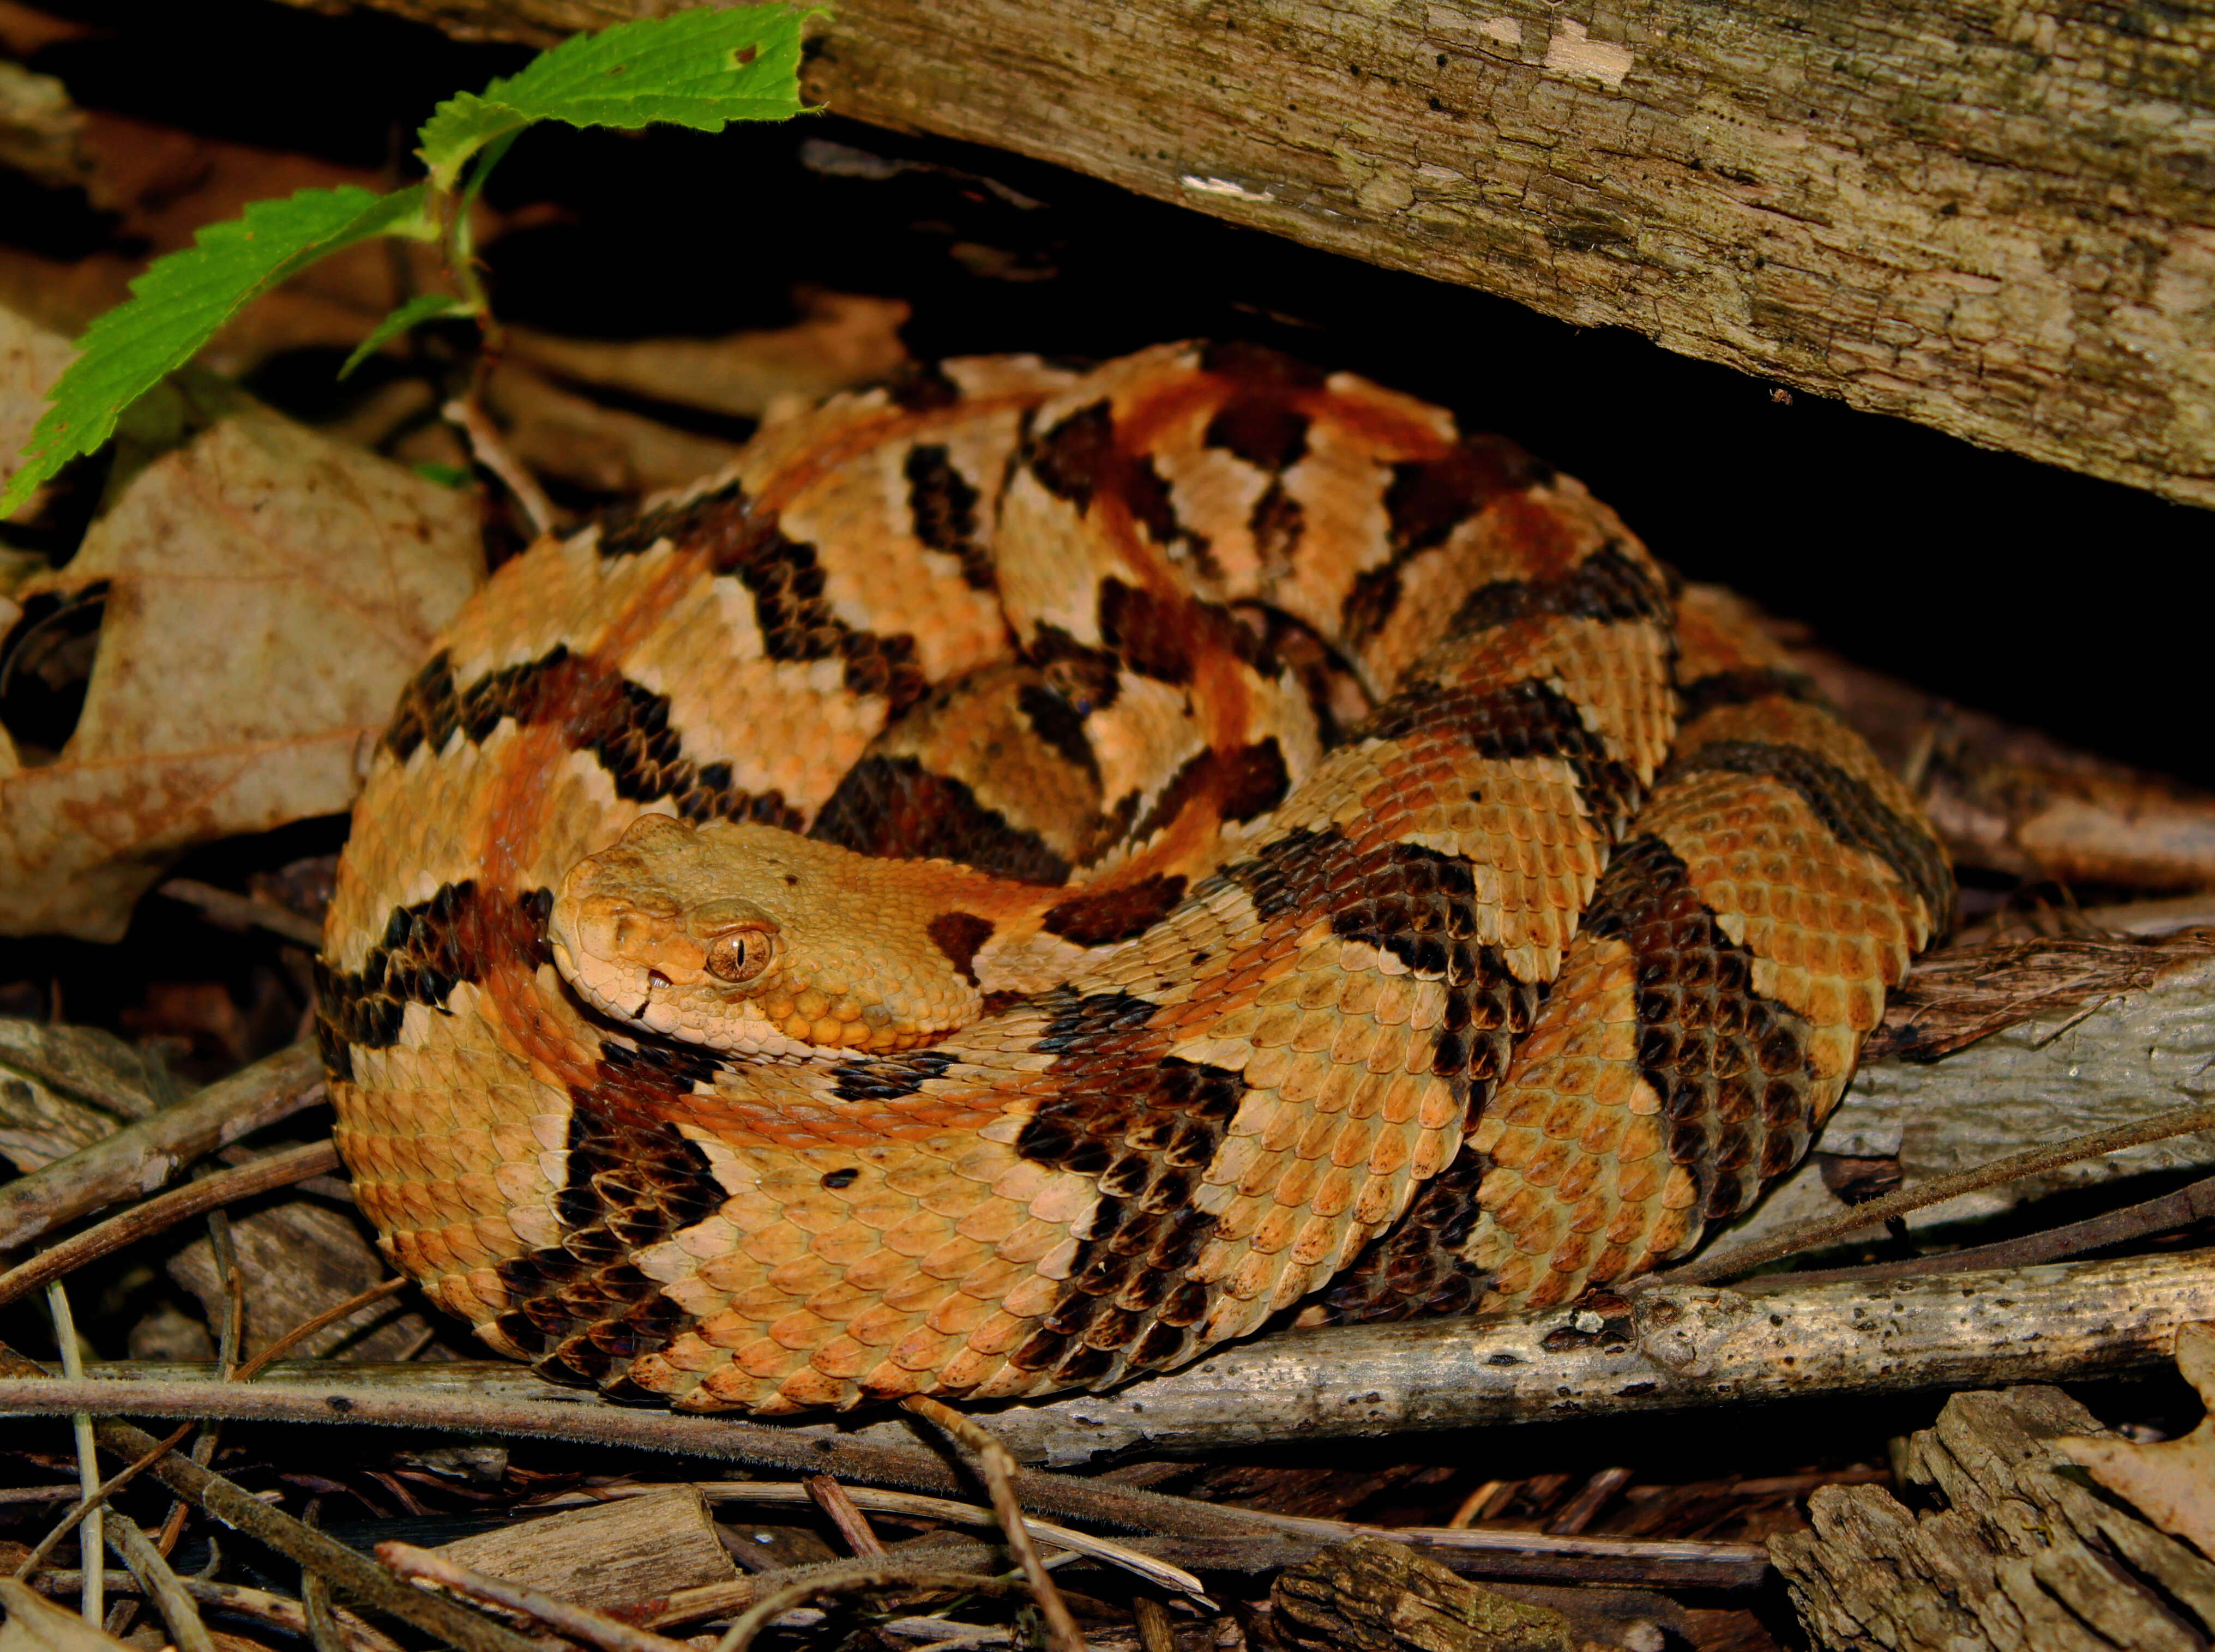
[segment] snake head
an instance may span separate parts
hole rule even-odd
[[[936,890],[951,870],[942,864],[878,860],[765,826],[715,823],[697,827],[657,813],[641,817],[615,845],[578,861],[561,883],[548,927],[555,966],[579,995],[604,1013],[644,1030],[738,1054],[788,1060],[861,1050],[893,1051],[931,1042],[975,1018],[982,1002],[978,988],[929,938]]]

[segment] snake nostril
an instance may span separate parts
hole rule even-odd
[[[672,984],[670,978],[657,970],[650,970],[647,973],[647,984],[650,990],[668,988]]]

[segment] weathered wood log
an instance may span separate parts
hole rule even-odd
[[[1498,293],[1579,325],[1629,327],[1673,350],[2186,501],[2215,505],[2215,13],[2199,3],[2148,12],[1960,0],[1908,10],[1868,0],[1821,5],[1516,0],[1249,0],[1237,6],[1163,0],[848,0],[817,34],[805,85],[840,114],[1013,150],[1319,247]],[[665,0],[366,0],[457,33],[537,41],[672,9]]]
[[[1551,1609],[1513,1600],[1466,1581],[1403,1545],[1359,1537],[1278,1575],[1269,1596],[1278,1635],[1308,1652],[1574,1652],[1578,1643],[1564,1617]]]
[[[1903,1478],[1938,1507],[1913,1514],[1887,1491],[1872,1486],[1820,1488],[1809,1499],[1813,1530],[1774,1537],[1769,1545],[1815,1645],[1833,1652],[1978,1652],[2021,1648],[2132,1649],[2133,1652],[2181,1652],[2205,1647],[2215,1624],[2215,1564],[2072,1478],[2069,1457],[2052,1443],[2057,1436],[2108,1433],[2084,1407],[2058,1390],[2035,1386],[1997,1393],[1963,1393],[1948,1401],[1934,1428],[1911,1436]]]

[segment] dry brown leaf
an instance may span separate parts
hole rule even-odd
[[[20,64],[0,58],[0,163],[49,187],[66,187],[87,180],[92,166],[81,144],[86,113],[72,103],[61,81],[28,70]]]
[[[2132,1504],[2147,1520],[2215,1559],[2215,1325],[2194,1325],[2179,1329],[2175,1355],[2179,1371],[2209,1407],[2209,1413],[2191,1433],[2177,1440],[2148,1444],[2077,1436],[2061,1437],[2055,1442],[2107,1490]]]
[[[7,309],[0,308],[0,483],[4,483],[20,465],[21,450],[42,412],[47,390],[75,357],[76,349],[67,338]]]
[[[604,494],[635,493],[676,486],[721,468],[739,452],[738,444],[681,430],[628,411],[609,407],[561,389],[531,369],[505,362],[491,376],[485,400],[506,426],[506,440],[512,455],[536,473]]]
[[[25,1584],[11,1577],[0,1577],[0,1610],[5,1610],[6,1622],[0,1625],[0,1652],[134,1652],[133,1649],[83,1622],[81,1617],[49,1602]]]
[[[907,361],[898,332],[911,313],[903,301],[812,291],[803,292],[804,318],[787,328],[741,332],[715,340],[654,339],[621,343],[574,340],[511,328],[508,346],[512,355],[564,379],[727,415],[760,419],[779,402],[812,402],[836,391],[887,377]]]
[[[9,741],[0,744],[0,933],[60,933],[109,942],[120,937],[135,900],[190,845],[346,809],[369,748],[434,633],[484,575],[475,500],[297,425],[206,374],[187,373],[132,413],[131,428],[146,432],[163,418],[201,428],[134,474],[121,456],[110,501],[66,567],[24,584],[18,599],[107,584],[106,609],[82,716],[57,761],[28,766]]]

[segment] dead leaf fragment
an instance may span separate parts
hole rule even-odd
[[[0,164],[51,187],[64,187],[86,181],[93,169],[82,142],[87,116],[71,100],[61,81],[33,72],[15,63],[0,58]]]
[[[18,599],[106,587],[105,612],[81,716],[56,762],[27,766],[12,741],[0,740],[0,933],[59,933],[105,942],[120,939],[132,904],[190,845],[346,810],[359,786],[360,763],[436,631],[484,576],[475,501],[292,423],[206,374],[188,374],[156,395],[168,401],[133,417],[143,427],[163,415],[202,428],[133,474],[119,456],[117,492],[66,567],[25,584]]]
[[[2147,1444],[2077,1436],[2063,1437],[2055,1442],[2107,1490],[2132,1504],[2147,1520],[2215,1559],[2215,1325],[2187,1325],[2178,1331],[2175,1356],[2180,1373],[2208,1405],[2210,1413],[2191,1433],[2177,1440]]]
[[[0,307],[0,485],[20,467],[21,450],[45,407],[47,392],[76,356],[76,348],[66,337]]]
[[[25,1584],[11,1577],[0,1577],[0,1610],[5,1610],[6,1622],[0,1625],[0,1652],[134,1652],[126,1644],[84,1623],[80,1617],[46,1600]]]
[[[819,291],[804,292],[805,317],[789,327],[741,332],[715,340],[653,339],[628,342],[580,340],[516,328],[508,334],[510,353],[561,378],[725,415],[760,419],[780,401],[796,398],[810,403],[830,394],[889,376],[908,359],[898,333],[911,312],[903,301]]]

